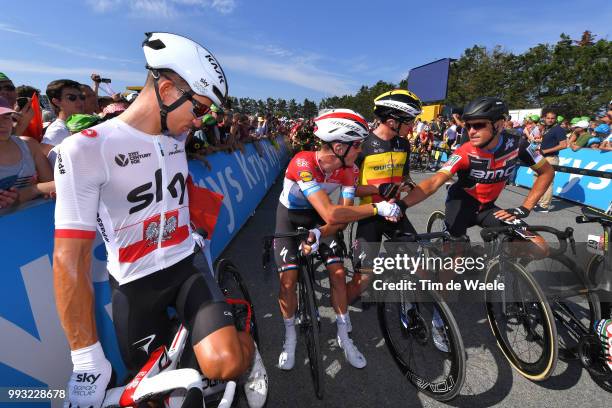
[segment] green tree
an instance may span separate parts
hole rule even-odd
[[[290,100],[287,107],[289,116],[291,119],[295,119],[301,116],[300,115],[300,114],[298,105],[295,99],[290,99]]]

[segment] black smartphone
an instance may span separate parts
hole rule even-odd
[[[14,185],[17,180],[17,175],[11,175],[13,176],[9,176],[2,179],[0,179],[0,190],[9,190]]]
[[[20,109],[20,110],[24,108],[27,103],[28,103],[30,99],[26,97],[21,97],[17,98],[17,103]]]
[[[111,79],[109,78],[100,78],[100,80],[98,80],[102,83],[111,83]]]

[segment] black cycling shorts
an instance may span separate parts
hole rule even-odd
[[[189,331],[192,346],[220,328],[234,324],[231,309],[209,270],[203,254],[189,256],[178,263],[132,282],[120,285],[111,277],[113,321],[121,354],[126,367],[132,372],[139,370],[146,362],[149,354],[161,345],[169,345],[177,329],[176,321],[171,318],[169,313],[174,309],[181,323],[185,325]]]
[[[276,224],[275,233],[280,233],[295,232],[298,227],[302,227],[308,229],[312,229],[326,224],[315,209],[302,210],[289,210],[279,201],[276,214]],[[297,269],[297,258],[299,243],[297,239],[291,238],[275,238],[273,244],[275,261],[279,272],[282,272],[286,270]],[[343,244],[338,236],[323,237],[320,240],[319,253],[326,265],[330,265],[334,263],[343,263],[344,257]]]
[[[447,230],[453,237],[458,237],[466,234],[468,228],[477,225],[484,227],[491,227],[506,226],[508,224],[496,218],[493,214],[501,209],[496,206],[494,201],[484,204],[480,202],[463,190],[463,188],[457,184],[453,184],[449,189],[445,206],[445,222]],[[521,225],[528,225],[522,220],[520,220]]]
[[[371,273],[372,269],[373,259],[377,257],[380,251],[380,244],[382,241],[383,235],[392,236],[395,231],[399,231],[405,233],[411,233],[416,234],[416,230],[409,220],[404,216],[397,222],[388,221],[382,217],[376,216],[364,219],[358,222],[355,242],[352,243],[353,247],[353,264],[357,273]]]

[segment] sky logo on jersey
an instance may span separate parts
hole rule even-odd
[[[313,180],[313,176],[311,172],[309,171],[300,171],[298,174],[298,175],[302,181],[307,182],[309,182]]]

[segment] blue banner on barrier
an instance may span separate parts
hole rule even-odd
[[[68,345],[56,311],[53,289],[53,273],[52,268],[54,203],[49,201],[36,204],[8,215],[0,216],[0,229],[3,241],[0,247],[0,255],[3,260],[3,283],[0,287],[0,331],[2,341],[0,345],[0,387],[39,387],[53,389],[64,389],[72,369]],[[288,152],[280,137],[278,149],[266,141],[259,142],[258,146],[247,143],[245,153],[219,153],[206,157],[213,169],[209,172],[200,161],[189,161],[189,170],[195,183],[224,195],[223,205],[212,241],[212,257],[216,258],[253,213],[266,193],[288,161]],[[126,373],[121,361],[111,320],[110,291],[105,265],[106,254],[102,240],[98,237],[95,242],[92,270],[96,300],[96,320],[99,336],[107,356],[120,378]],[[31,404],[27,406],[62,406],[59,399],[51,403]]]
[[[609,206],[612,199],[612,180],[608,179],[560,172],[556,172],[553,187],[553,194],[559,197],[605,210]],[[612,152],[606,152],[590,149],[581,149],[575,152],[570,149],[565,149],[560,152],[558,165],[564,166],[608,172],[612,171]],[[518,172],[516,182],[526,187],[532,187],[534,179],[534,172],[526,167],[521,167]]]

